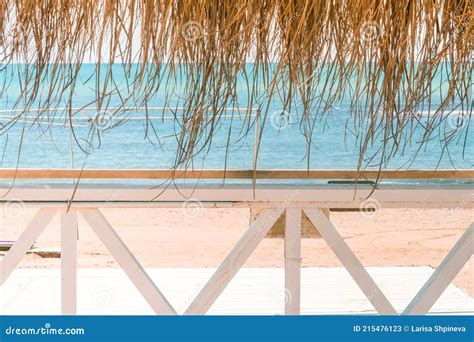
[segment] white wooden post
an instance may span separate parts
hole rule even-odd
[[[68,213],[66,208],[60,211],[61,227],[61,299],[62,315],[75,315],[77,310],[77,238],[77,214],[75,209],[70,209]]]
[[[188,315],[202,315],[206,313],[215,301],[255,249],[282,213],[284,209],[279,208],[275,209],[266,209],[253,221],[248,229],[231,251],[190,305],[184,314]]]
[[[81,209],[79,211],[86,220],[102,242],[110,252],[152,308],[157,314],[168,315],[177,315],[174,309],[148,275],[122,240],[99,210],[95,209]]]
[[[354,254],[350,248],[339,234],[334,226],[320,209],[304,209],[306,215],[320,233],[341,262],[378,312],[384,315],[397,315],[396,311],[371,277],[367,271]]]
[[[474,250],[474,223],[472,223],[434,272],[425,284],[420,290],[404,311],[403,315],[426,315],[434,304],[473,254]]]
[[[301,264],[301,216],[302,214],[300,209],[287,209],[286,212],[285,239],[285,315],[300,315],[300,302],[301,280],[301,272],[300,268]]]
[[[40,209],[35,215],[31,221],[15,243],[8,252],[2,261],[0,261],[0,287],[4,283],[29,249],[31,248],[35,241],[51,220],[55,214],[57,210],[53,209]]]

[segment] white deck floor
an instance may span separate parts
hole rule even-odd
[[[247,268],[241,270],[207,314],[247,314],[264,315],[283,314],[285,296],[284,289],[284,274],[282,269],[268,268]],[[105,315],[124,315],[153,314],[152,310],[120,269],[79,269],[78,274],[78,314]],[[370,314],[376,312],[348,274],[343,268],[302,268],[302,314]],[[39,315],[60,314],[60,272],[56,269],[16,269],[0,290],[0,315]],[[428,267],[369,267],[368,270],[397,311],[401,312],[432,273],[432,269]],[[149,269],[148,272],[166,297],[179,313],[183,312],[212,273],[213,269],[193,269],[175,268],[173,269]],[[474,314],[474,299],[454,285],[450,285],[431,310],[430,314]]]

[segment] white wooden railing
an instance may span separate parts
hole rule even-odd
[[[6,206],[11,201],[21,201],[26,206],[38,208],[38,212],[0,263],[0,286],[4,283],[34,242],[58,212],[61,219],[61,293],[63,314],[76,314],[77,274],[77,214],[82,215],[157,314],[176,314],[176,311],[142,267],[112,226],[99,210],[104,207],[125,208],[149,208],[172,207],[180,208],[190,199],[185,196],[190,195],[204,207],[215,208],[247,207],[263,209],[186,310],[186,315],[198,315],[206,313],[281,215],[286,213],[285,246],[285,290],[291,293],[291,300],[285,303],[285,313],[295,315],[300,314],[301,214],[305,214],[347,270],[379,314],[386,315],[398,313],[341,236],[322,210],[329,208],[346,208],[363,207],[367,201],[375,201],[380,208],[474,208],[473,185],[465,184],[440,185],[435,182],[425,185],[410,186],[404,185],[379,186],[376,190],[367,185],[269,185],[261,187],[246,184],[223,187],[204,185],[192,189],[180,188],[159,189],[141,186],[113,185],[107,186],[88,184],[75,189],[73,185],[50,184],[47,188],[41,186],[19,185],[5,191],[0,201],[0,206]],[[325,170],[298,171],[292,170],[215,170],[193,171],[143,170],[4,170],[0,172],[0,178],[62,179],[66,178],[121,179],[215,178],[220,179],[225,172],[227,178],[311,179],[395,178],[400,179],[468,179],[472,182],[474,170],[420,170],[372,172]],[[426,283],[401,314],[426,314],[472,255],[474,243],[474,223],[469,226]],[[74,202],[69,202],[74,193]]]

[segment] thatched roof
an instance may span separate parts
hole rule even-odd
[[[120,96],[122,106],[144,106],[161,91],[163,104],[175,104],[177,79],[184,84],[179,103],[186,109],[175,117],[186,126],[179,137],[180,145],[176,157],[176,167],[184,167],[196,152],[211,142],[212,128],[220,120],[224,107],[259,107],[261,124],[268,121],[269,103],[274,100],[282,101],[282,111],[292,112],[296,105],[303,109],[298,119],[311,147],[311,132],[318,117],[322,117],[343,99],[351,101],[347,124],[358,131],[361,168],[368,148],[375,140],[383,145],[376,155],[382,163],[409,144],[413,127],[421,125],[425,133],[419,147],[442,129],[441,140],[443,147],[452,142],[465,144],[472,112],[473,54],[473,6],[471,0],[437,0],[423,1],[403,0],[273,1],[103,0],[3,0],[0,4],[0,72],[21,73],[21,91],[17,101],[17,108],[41,108],[72,107],[81,64],[90,60],[96,61],[91,77],[97,93],[91,104],[101,111],[108,109],[110,95]],[[52,116],[52,120],[68,120],[74,113],[70,110],[64,113],[38,112],[37,117]],[[451,111],[462,111],[462,124],[445,126]],[[116,85],[114,77],[118,73],[126,75],[126,87]],[[20,113],[11,123],[2,127],[3,134],[25,113]],[[12,85],[6,81],[0,91],[4,97]],[[248,130],[252,128],[255,119],[248,114]],[[421,122],[419,111],[428,111],[429,115]],[[238,88],[238,79],[245,79],[245,89]],[[433,94],[441,94],[441,98],[433,99]],[[24,63],[23,67],[15,67],[15,63]],[[115,64],[112,69],[103,64]],[[262,124],[260,138],[264,138]]]

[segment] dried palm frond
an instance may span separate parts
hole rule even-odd
[[[311,149],[312,132],[317,118],[323,117],[343,99],[350,99],[347,124],[357,135],[359,146],[359,169],[375,159],[380,167],[411,143],[413,127],[423,125],[424,134],[419,149],[442,128],[442,146],[466,138],[472,113],[473,53],[473,6],[471,0],[432,0],[428,1],[394,0],[281,1],[277,0],[240,1],[180,0],[3,0],[0,4],[0,72],[18,76],[20,91],[14,107],[26,109],[15,120],[33,108],[45,108],[36,112],[36,119],[51,122],[66,119],[73,131],[72,109],[64,113],[53,110],[62,106],[73,108],[75,90],[81,68],[87,60],[95,61],[91,78],[94,82],[95,96],[91,104],[100,113],[117,106],[111,99],[120,99],[120,106],[148,106],[150,100],[163,95],[162,103],[183,106],[185,110],[175,114],[175,120],[187,128],[180,132],[174,167],[187,168],[192,158],[211,143],[214,131],[226,108],[237,105],[247,107],[247,130],[260,120],[258,141],[264,140],[264,129],[272,101],[281,101],[283,110],[291,112],[297,107],[303,109],[298,121]],[[463,125],[445,127],[446,119],[453,110],[462,111]],[[7,94],[12,82],[4,82],[0,94]],[[250,115],[252,106],[261,109],[258,119]],[[372,156],[368,151],[375,143],[382,145]],[[418,114],[422,111],[430,113],[423,122]],[[126,85],[117,83],[117,73],[126,81]],[[3,132],[16,123],[3,125]],[[245,80],[246,87],[242,89],[239,80]],[[441,94],[441,98],[433,98],[434,94]]]

